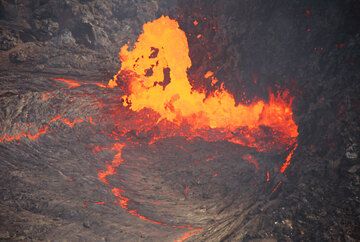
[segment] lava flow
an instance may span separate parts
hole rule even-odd
[[[21,140],[22,138],[26,138],[33,141],[36,140],[43,135],[44,135],[49,131],[50,125],[51,124],[57,121],[61,122],[66,125],[72,128],[76,125],[85,121],[84,119],[80,118],[75,118],[72,122],[69,118],[64,118],[60,115],[58,115],[53,118],[47,123],[38,128],[36,132],[32,132],[30,131],[31,125],[28,124],[26,130],[17,131],[16,134],[8,134],[6,133],[0,136],[0,143],[7,142],[11,142]],[[88,122],[93,125],[92,117],[88,117]]]
[[[129,203],[130,199],[124,195],[125,191],[119,187],[112,187],[111,191],[115,197],[119,206],[131,215],[136,217],[142,220],[153,224],[165,226],[180,229],[186,229],[187,231],[178,239],[175,241],[184,241],[188,238],[192,236],[201,232],[203,228],[194,228],[189,225],[171,225],[158,221],[152,219],[145,216],[141,214],[135,209],[129,209]],[[115,143],[110,149],[116,152],[111,163],[106,166],[106,170],[100,171],[98,173],[98,177],[105,185],[111,186],[107,180],[108,176],[116,174],[116,169],[125,161],[122,157],[122,151],[126,144],[120,143]]]
[[[111,163],[112,164],[108,164],[105,171],[100,171],[98,174],[99,179],[105,184],[109,185],[107,178],[108,176],[113,175],[116,173],[116,168],[118,168],[124,161],[122,157],[122,150],[125,146],[125,144],[117,143],[115,143],[111,149],[117,152],[114,157]],[[128,198],[123,194],[124,190],[118,187],[115,187],[111,189],[111,190],[113,194],[117,199],[118,205],[132,215],[137,217],[141,219],[142,220],[155,224],[162,225],[163,223],[156,221],[139,214],[137,210],[130,210],[128,206],[129,198]]]

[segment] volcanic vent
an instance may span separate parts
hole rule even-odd
[[[316,105],[320,105],[323,115],[329,118],[352,113],[351,109],[337,108],[338,116],[326,111],[326,98],[307,100],[304,93],[312,87],[296,73],[276,75],[277,69],[266,68],[266,61],[275,66],[265,50],[261,57],[238,56],[255,50],[250,43],[259,41],[259,48],[265,48],[261,38],[252,38],[253,19],[249,14],[263,17],[265,8],[274,13],[270,19],[301,10],[310,25],[313,10],[295,4],[276,8],[272,4],[244,3],[214,1],[212,5],[204,1],[186,2],[146,3],[108,1],[72,2],[34,1],[33,5],[8,2],[1,4],[4,34],[1,61],[10,68],[4,71],[3,79],[0,146],[3,191],[1,195],[1,239],[19,240],[170,241],[210,241],[327,239],[356,238],[356,186],[349,186],[343,191],[345,200],[335,197],[335,184],[342,188],[357,181],[358,171],[357,140],[352,136],[349,143],[333,142],[329,133],[311,133],[311,125],[322,128],[327,121],[315,116]],[[334,152],[325,155],[323,150],[345,146],[345,158]],[[348,96],[347,105],[352,105],[357,88],[342,91]],[[325,169],[316,159],[334,156]],[[321,229],[329,226],[338,232],[317,234]],[[330,224],[328,216],[335,216],[340,225]],[[274,52],[285,58],[293,58],[274,48]],[[238,45],[239,38],[248,48],[245,52]],[[250,27],[237,31],[243,20]],[[324,142],[323,136],[328,142],[317,147],[315,142]],[[119,60],[114,57],[120,45]],[[265,62],[249,63],[252,58]],[[346,45],[336,45],[340,52]],[[301,66],[301,61],[288,61]],[[311,228],[310,223],[315,223],[318,229]],[[324,47],[316,47],[316,54]],[[341,180],[331,181],[330,176]],[[22,26],[27,21],[31,24]]]

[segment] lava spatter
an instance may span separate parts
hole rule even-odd
[[[248,105],[236,103],[234,96],[225,89],[223,85],[208,96],[202,91],[194,90],[188,79],[187,71],[191,66],[188,43],[185,33],[180,28],[176,21],[165,16],[144,24],[142,33],[130,51],[128,44],[122,47],[119,54],[122,66],[120,70],[108,84],[109,89],[120,85],[127,94],[123,96],[124,104],[136,113],[148,108],[159,115],[156,125],[160,128],[160,132],[153,136],[151,143],[163,138],[175,136],[183,136],[189,139],[200,137],[209,142],[223,140],[244,146],[252,147],[261,152],[275,150],[285,150],[296,141],[298,134],[298,128],[293,118],[292,105],[292,98],[287,90],[280,93],[269,93],[268,101],[258,99]],[[218,81],[210,69],[205,75],[206,78],[211,78],[213,83]],[[158,85],[161,81],[167,79],[166,85]],[[142,117],[143,124],[147,123],[147,117]],[[159,50],[153,55],[154,49]],[[164,70],[168,70],[166,76]],[[147,72],[150,68],[152,73]],[[149,124],[154,121],[148,120]]]
[[[292,99],[286,91],[283,95],[270,94],[269,102],[260,100],[248,105],[236,104],[235,98],[223,86],[207,97],[203,92],[192,89],[186,72],[191,66],[191,61],[189,57],[189,49],[185,33],[179,27],[177,22],[167,17],[160,18],[145,24],[143,32],[139,37],[132,50],[128,50],[128,45],[122,47],[119,55],[122,63],[122,68],[115,77],[121,79],[126,73],[126,84],[129,93],[123,97],[131,102],[130,109],[136,111],[146,108],[150,108],[160,114],[161,118],[178,124],[189,123],[194,130],[204,128],[234,130],[240,127],[247,127],[254,129],[260,126],[268,126],[285,133],[290,137],[296,137],[298,134],[296,125],[292,118],[291,103]],[[158,81],[164,79],[164,69],[170,69],[170,81],[165,87],[157,85]],[[160,50],[155,58],[149,58],[154,47]],[[153,72],[151,76],[145,75],[143,71],[151,68]],[[109,81],[109,86],[119,79]]]

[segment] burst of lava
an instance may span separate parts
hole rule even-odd
[[[293,119],[292,107],[292,98],[287,90],[280,94],[270,93],[268,101],[260,100],[253,102],[249,105],[241,104],[236,105],[235,97],[221,85],[219,89],[207,96],[204,92],[193,89],[188,79],[187,71],[191,66],[188,43],[185,33],[180,29],[178,23],[168,17],[163,16],[158,19],[144,24],[142,33],[130,51],[128,45],[123,46],[120,51],[121,69],[108,84],[108,87],[121,86],[126,93],[123,97],[124,105],[136,112],[146,109],[150,109],[156,112],[159,116],[156,122],[161,128],[160,134],[153,140],[171,136],[180,135],[189,138],[200,137],[208,141],[226,140],[230,142],[256,148],[260,151],[271,150],[280,146],[282,150],[295,143],[298,135],[297,126]],[[211,70],[204,75],[211,78],[211,82],[215,83],[218,81]],[[166,119],[166,125],[160,125]]]

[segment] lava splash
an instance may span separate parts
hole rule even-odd
[[[279,146],[283,149],[295,143],[298,135],[297,126],[293,118],[292,105],[292,98],[287,90],[281,93],[270,93],[268,101],[260,100],[254,101],[249,105],[237,104],[233,95],[225,89],[223,85],[209,95],[202,91],[193,89],[188,78],[187,71],[191,66],[191,60],[189,56],[189,48],[185,32],[180,29],[177,21],[163,15],[158,19],[144,24],[142,33],[130,51],[128,45],[123,46],[120,51],[119,56],[122,65],[120,70],[108,84],[109,88],[119,86],[127,93],[123,97],[123,104],[136,112],[146,109],[151,109],[159,115],[156,125],[164,120],[173,124],[172,132],[162,132],[156,139],[177,135],[185,136],[189,138],[200,137],[208,141],[226,140],[230,142],[256,148],[260,151],[269,150]],[[211,83],[216,83],[217,79],[212,75]]]

